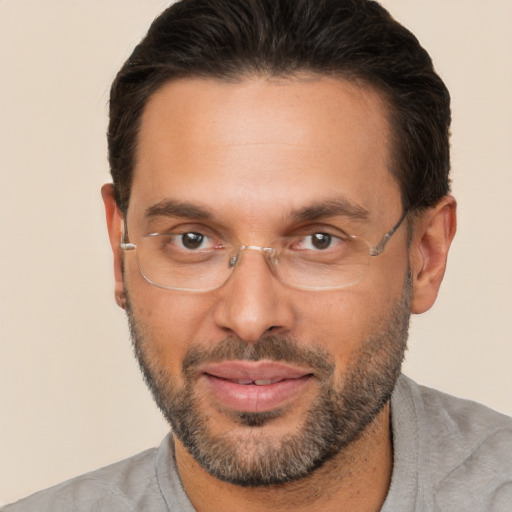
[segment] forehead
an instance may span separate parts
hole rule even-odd
[[[390,161],[389,132],[386,105],[378,93],[362,84],[331,78],[310,76],[297,79],[267,79],[255,76],[234,83],[211,79],[181,79],[166,84],[150,98],[142,117],[129,209],[141,215],[144,210],[163,200],[170,199],[189,202],[228,216],[236,211],[236,216],[272,213],[279,204],[280,213],[302,207],[307,203],[335,198],[339,195],[379,217],[399,202],[399,188],[388,167]]]

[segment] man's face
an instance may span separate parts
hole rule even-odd
[[[282,284],[271,272],[261,252],[247,250],[228,281],[217,290],[197,293],[167,290],[150,285],[141,275],[133,250],[124,254],[124,281],[128,299],[128,312],[137,355],[158,403],[172,425],[178,440],[213,476],[243,485],[273,484],[305,476],[348,445],[378,415],[393,389],[405,348],[410,300],[406,229],[397,232],[381,256],[373,258],[363,281],[341,290],[305,291]],[[201,79],[184,79],[167,84],[151,97],[142,118],[136,164],[127,219],[128,238],[136,244],[149,232],[203,233],[215,242],[265,247],[281,236],[348,231],[376,245],[402,214],[399,186],[390,171],[390,134],[385,107],[378,94],[358,84],[327,78],[307,77],[280,81],[252,78],[233,83]]]

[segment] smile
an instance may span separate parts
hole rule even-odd
[[[260,362],[244,361],[229,361],[209,365],[205,368],[201,375],[214,401],[231,410],[242,412],[260,412],[269,411],[287,405],[293,400],[298,398],[315,379],[313,374],[309,371],[282,363],[267,361]]]
[[[267,379],[249,380],[245,379],[243,380],[239,380],[233,381],[240,385],[250,385],[265,386],[276,383],[276,382],[280,382],[285,379]]]

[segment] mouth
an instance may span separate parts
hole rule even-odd
[[[274,384],[278,382],[282,382],[288,379],[282,378],[276,379],[258,379],[254,380],[246,379],[238,379],[234,380],[228,379],[222,379],[241,385],[248,385],[267,386],[271,384]],[[209,375],[210,377],[219,378],[223,378]]]
[[[201,377],[205,382],[215,401],[231,410],[241,412],[267,412],[286,406],[302,394],[315,378],[311,370],[271,361],[225,361],[220,363],[210,364],[202,368]]]

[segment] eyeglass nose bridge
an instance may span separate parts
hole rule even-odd
[[[229,268],[232,269],[240,262],[243,251],[248,250],[252,250],[263,253],[265,259],[269,265],[271,270],[273,270],[272,262],[272,258],[276,256],[276,249],[271,247],[265,247],[250,245],[242,245],[238,247],[236,252],[230,259],[228,265]]]

